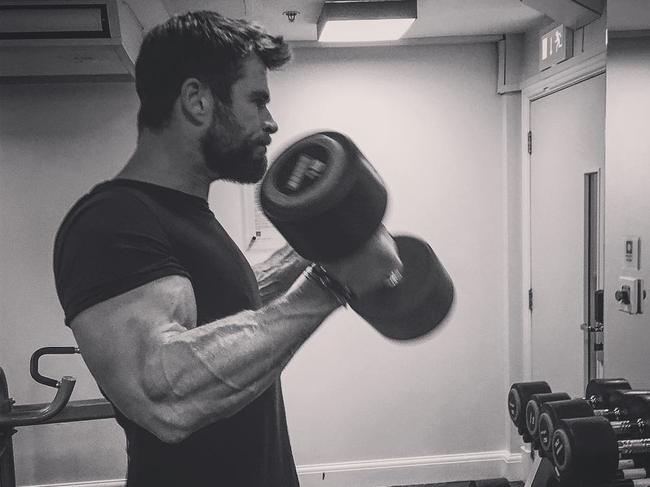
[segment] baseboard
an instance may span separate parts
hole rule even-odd
[[[46,484],[41,484],[37,485],[25,486],[26,487],[124,487],[126,482],[125,479],[118,479],[114,480],[95,481],[79,482],[68,483]]]
[[[374,460],[358,462],[348,462],[299,466],[298,471],[301,487],[377,487],[399,485],[408,485],[501,477],[505,477],[513,481],[522,479],[522,455],[505,451],[491,451],[474,453],[391,459]]]
[[[334,463],[297,466],[301,487],[377,487],[399,485],[408,485],[501,477],[505,477],[513,481],[522,479],[522,455],[505,451],[484,452],[450,455],[444,455]],[[125,480],[109,480],[103,481],[28,486],[31,487],[124,487]]]

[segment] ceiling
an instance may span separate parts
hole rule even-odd
[[[522,4],[520,0],[418,0],[418,18],[405,37],[410,39],[421,38],[433,38],[453,36],[474,36],[497,35],[523,32],[539,23],[544,17],[542,13]],[[207,9],[217,11],[226,16],[258,21],[271,33],[284,36],[288,41],[316,41],[316,22],[325,0],[126,0],[140,18],[155,19],[154,23],[161,21],[161,17],[190,10]],[[299,12],[294,22],[290,22],[283,12],[294,10]]]

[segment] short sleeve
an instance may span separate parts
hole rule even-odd
[[[65,313],[66,326],[82,311],[94,305],[162,277],[173,275],[190,276],[187,271],[174,256],[172,244],[154,211],[136,196],[126,191],[113,191],[92,195],[84,198],[73,208],[63,221],[56,238],[54,250],[54,273],[58,296]]]

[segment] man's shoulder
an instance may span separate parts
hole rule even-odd
[[[147,213],[151,211],[152,204],[150,199],[144,190],[134,185],[127,184],[118,180],[109,180],[95,186],[75,203],[69,211],[63,221],[62,227],[81,218],[90,217],[94,220],[98,218],[107,217],[114,214],[119,215],[123,218],[135,217],[142,213]]]
[[[70,238],[84,238],[84,236],[92,236],[94,240],[105,234],[117,231],[121,228],[146,225],[157,224],[151,202],[147,200],[147,195],[137,187],[123,184],[119,181],[109,180],[95,186],[72,206],[60,224],[55,240],[55,251],[66,241]]]
[[[118,180],[109,180],[98,184],[76,202],[71,209],[68,214],[72,215],[80,212],[92,210],[97,211],[107,211],[148,206],[145,202],[146,197],[146,193],[143,189],[131,184]]]

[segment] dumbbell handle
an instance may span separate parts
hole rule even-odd
[[[636,467],[635,463],[633,459],[620,459],[618,463],[618,470],[631,469],[635,468]]]
[[[611,421],[610,423],[614,432],[617,436],[630,435],[628,434],[639,435],[644,435],[648,433],[650,422],[647,420],[639,418],[635,420]]]
[[[645,438],[641,439],[636,439],[618,440],[618,447],[619,453],[624,455],[635,454],[641,454],[650,453],[650,438]]]
[[[593,395],[589,397],[585,397],[584,399],[591,404],[594,409],[598,407],[601,403],[601,402],[598,397],[599,396]]]
[[[611,421],[620,421],[629,418],[629,414],[626,408],[615,407],[610,409],[594,409],[594,416],[602,416]]]
[[[615,477],[616,480],[637,479],[641,479],[646,478],[648,473],[645,468],[633,468],[631,469],[618,470]]]
[[[598,487],[650,487],[650,478],[644,478],[640,479],[627,479],[614,481],[606,484],[598,484]]]

